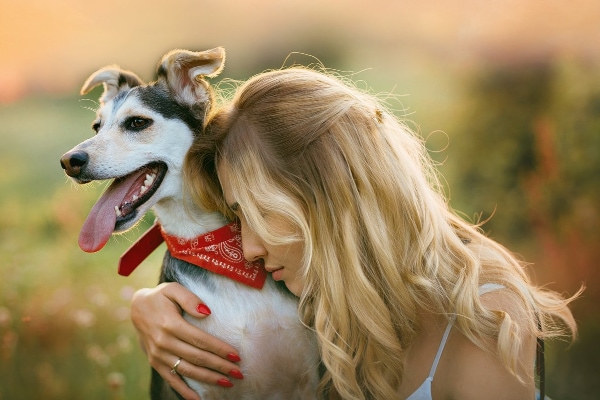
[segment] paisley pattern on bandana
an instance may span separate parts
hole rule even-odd
[[[249,262],[244,259],[241,244],[241,231],[238,223],[233,222],[214,231],[209,232],[193,239],[184,239],[169,235],[161,228],[161,233],[171,254],[175,258],[185,261],[218,274],[223,275],[252,287],[260,289],[264,284],[267,273],[261,261]]]

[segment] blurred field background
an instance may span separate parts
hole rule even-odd
[[[134,289],[155,284],[163,251],[157,251],[127,279],[116,275],[117,258],[146,227],[151,217],[131,232],[111,240],[105,249],[95,254],[84,254],[77,246],[77,235],[87,213],[104,186],[77,187],[66,179],[59,165],[59,156],[90,135],[97,91],[81,98],[77,91],[88,75],[104,65],[116,63],[150,81],[160,56],[171,48],[206,49],[221,45],[228,51],[224,78],[244,79],[267,68],[321,62],[362,82],[371,90],[400,96],[392,106],[422,133],[448,184],[452,205],[473,220],[492,218],[485,226],[490,235],[532,262],[531,273],[536,282],[572,295],[583,282],[588,289],[573,306],[581,334],[572,346],[558,341],[547,344],[547,393],[555,400],[597,399],[600,391],[599,300],[600,214],[600,5],[598,1],[479,0],[363,1],[351,0],[219,1],[187,0],[153,1],[0,0],[0,311],[0,400],[41,399],[146,399],[150,372],[129,319],[129,301]]]

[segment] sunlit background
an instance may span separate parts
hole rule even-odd
[[[600,184],[600,3],[596,0],[395,0],[277,0],[236,1],[172,0],[166,1],[0,0],[0,329],[0,400],[27,399],[146,399],[150,372],[129,319],[129,300],[135,289],[156,284],[163,250],[156,252],[127,279],[116,275],[117,258],[151,221],[151,216],[129,234],[115,238],[98,254],[85,254],[76,246],[79,229],[103,186],[77,187],[66,179],[57,161],[63,153],[90,135],[97,91],[82,97],[77,93],[84,80],[98,68],[115,63],[150,81],[159,58],[173,48],[202,50],[224,45],[228,54],[223,78],[245,79],[263,70],[294,64],[322,64],[350,76],[375,92],[395,94],[393,108],[423,135],[447,182],[452,205],[472,221],[493,217],[484,227],[489,234],[530,261],[533,280],[566,294],[573,294],[582,283],[588,287],[583,297],[573,305],[581,336],[572,346],[561,342],[548,343],[547,392],[554,399],[597,399],[600,350],[596,339],[600,334],[600,289],[598,285]]]

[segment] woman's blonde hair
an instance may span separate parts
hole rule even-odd
[[[203,136],[196,141],[186,160],[186,174],[194,198],[204,207],[228,212],[217,178],[217,167],[226,169],[234,196],[253,231],[270,243],[304,242],[304,290],[300,297],[300,315],[305,324],[316,330],[323,363],[327,370],[321,382],[322,397],[352,399],[394,399],[403,376],[405,353],[419,332],[419,312],[426,311],[456,317],[455,327],[484,350],[487,339],[497,340],[500,359],[516,376],[522,328],[539,337],[562,335],[564,325],[575,335],[576,325],[565,298],[532,285],[522,265],[509,251],[483,234],[478,226],[465,222],[450,209],[439,184],[438,175],[422,140],[382,105],[377,98],[328,73],[297,67],[258,74],[240,87],[232,101],[211,117]],[[477,288],[484,283],[502,284],[513,296],[525,323],[504,312],[483,307]],[[297,234],[282,238],[271,235],[265,219],[272,216],[285,219],[296,228]]]

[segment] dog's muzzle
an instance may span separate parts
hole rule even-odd
[[[60,160],[61,167],[64,169],[67,175],[74,178],[78,177],[81,173],[82,169],[87,165],[89,158],[88,154],[83,151],[73,151],[65,154]]]

